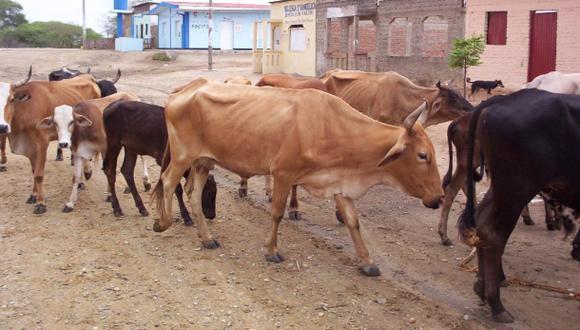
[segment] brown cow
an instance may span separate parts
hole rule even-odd
[[[358,71],[330,70],[321,77],[321,81],[326,85],[328,92],[341,98],[357,110],[381,122],[394,125],[401,125],[406,117],[425,100],[428,102],[428,111],[423,113],[419,119],[419,123],[426,127],[452,120],[468,112],[472,111],[473,107],[467,100],[451,89],[438,82],[435,88],[429,88],[416,85],[407,78],[394,72],[376,73]]]
[[[327,88],[323,82],[316,78],[304,77],[298,77],[289,75],[281,74],[268,74],[263,76],[256,84],[256,86],[268,86],[284,88],[301,89],[311,88],[320,90],[327,93]]]
[[[362,273],[376,277],[381,273],[371,259],[360,232],[357,215],[353,201],[366,193],[370,187],[380,183],[398,186],[409,195],[422,199],[425,206],[437,209],[443,197],[433,144],[422,127],[414,124],[426,106],[422,104],[406,122],[405,128],[383,124],[359,113],[339,98],[313,89],[299,90],[218,84],[200,78],[178,93],[170,95],[166,104],[166,119],[168,130],[168,152],[164,161],[165,168],[154,191],[153,199],[157,204],[160,217],[153,227],[156,232],[163,232],[171,226],[172,195],[183,174],[191,168],[186,187],[197,224],[198,234],[205,248],[217,248],[220,244],[209,234],[201,206],[202,189],[213,166],[218,165],[241,176],[272,175],[274,180],[272,207],[272,225],[266,241],[266,260],[273,262],[284,261],[277,248],[277,232],[292,185],[300,185],[316,197],[333,198],[347,225],[359,256],[362,260]]]
[[[125,100],[138,101],[139,97],[123,92],[119,92],[103,98],[84,101],[77,104],[73,107],[66,105],[62,105],[55,108],[54,114],[43,119],[38,123],[37,127],[43,129],[56,128],[58,137],[58,143],[61,148],[67,148],[70,146],[74,160],[73,179],[73,185],[71,194],[68,202],[63,209],[63,212],[68,213],[73,210],[78,197],[78,188],[82,185],[81,174],[84,170],[85,177],[88,181],[92,173],[90,165],[90,161],[97,158],[98,154],[105,155],[107,147],[107,141],[103,121],[103,111],[110,103],[120,100]]]
[[[23,155],[29,158],[34,178],[33,191],[26,203],[36,203],[34,213],[39,214],[46,212],[42,183],[43,183],[46,154],[49,142],[57,139],[57,133],[55,129],[39,129],[37,125],[39,121],[48,116],[52,116],[56,107],[62,105],[74,105],[82,101],[100,97],[100,91],[91,75],[83,74],[71,79],[53,82],[41,81],[30,82],[14,89],[14,102],[7,107],[5,115],[10,126],[9,140],[13,153]]]
[[[230,78],[225,79],[224,83],[229,84],[250,85],[252,85],[252,82],[248,79],[242,76],[238,75]]]

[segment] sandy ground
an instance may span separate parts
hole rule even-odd
[[[580,322],[580,303],[565,295],[514,285],[502,290],[503,301],[518,321],[507,327],[491,322],[488,307],[480,306],[472,290],[474,275],[459,270],[456,263],[470,251],[462,244],[450,247],[440,246],[436,228],[440,212],[424,208],[420,202],[388,187],[376,187],[356,203],[366,241],[384,275],[377,278],[366,278],[358,273],[354,249],[346,228],[335,221],[333,202],[313,198],[299,191],[303,221],[283,221],[281,228],[281,247],[288,260],[275,266],[264,261],[262,243],[269,224],[269,205],[263,191],[263,180],[251,179],[249,197],[237,198],[238,177],[222,170],[214,171],[218,185],[218,218],[209,224],[210,230],[223,245],[216,251],[202,250],[194,228],[184,228],[176,214],[175,226],[161,235],[151,230],[155,215],[144,218],[139,215],[129,194],[120,196],[125,218],[114,218],[109,204],[104,201],[106,182],[104,174],[98,170],[82,192],[73,214],[62,214],[61,209],[69,195],[71,169],[68,162],[54,162],[55,146],[53,142],[49,151],[45,180],[48,212],[40,216],[33,215],[31,206],[24,203],[30,193],[32,180],[27,158],[9,154],[8,172],[0,173],[0,329],[38,328],[223,328],[376,329],[406,328],[428,329],[459,328],[571,329]],[[34,79],[45,79],[50,71],[62,66],[90,67],[97,78],[113,77],[117,67],[124,72],[117,88],[140,95],[147,102],[162,104],[169,90],[198,76],[219,80],[241,73],[255,81],[259,76],[251,73],[251,59],[248,53],[216,55],[214,72],[205,72],[206,58],[202,52],[180,52],[178,60],[170,63],[153,62],[150,52],[127,54],[99,51],[18,49],[0,51],[0,82],[21,79],[29,64],[33,65]],[[579,263],[570,258],[570,241],[562,241],[563,233],[546,231],[541,222],[543,206],[535,203],[531,211],[538,224],[529,228],[519,223],[509,243],[504,260],[508,276],[580,291]],[[445,172],[448,159],[444,124],[427,130],[436,146],[441,174]],[[453,208],[450,223],[450,237],[457,237],[453,225],[465,199],[461,195]],[[149,166],[154,181],[159,177],[158,167],[153,164]],[[124,183],[119,178],[117,190],[122,190]]]

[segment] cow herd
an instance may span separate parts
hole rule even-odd
[[[6,138],[12,152],[29,158],[33,177],[33,189],[26,203],[35,204],[34,213],[41,214],[47,211],[43,188],[44,170],[49,142],[58,140],[57,160],[62,160],[62,149],[71,148],[73,171],[71,194],[62,211],[72,213],[85,180],[91,178],[93,166],[100,166],[99,156],[108,182],[108,200],[116,217],[124,215],[115,188],[118,156],[125,151],[121,171],[141,216],[149,214],[137,190],[133,172],[140,155],[152,156],[163,171],[151,195],[159,216],[152,229],[161,233],[171,226],[173,194],[178,198],[181,217],[186,225],[194,225],[183,199],[184,191],[189,200],[202,246],[212,250],[221,245],[209,232],[205,219],[214,219],[217,187],[210,171],[217,166],[241,176],[239,195],[246,196],[249,177],[261,175],[266,177],[266,192],[272,204],[270,229],[266,238],[266,261],[278,263],[285,260],[277,245],[278,230],[290,194],[289,219],[300,220],[296,187],[301,186],[313,196],[335,200],[337,219],[346,225],[361,263],[360,271],[367,276],[379,276],[380,271],[373,261],[361,233],[354,202],[376,184],[395,186],[433,210],[443,205],[439,227],[441,242],[446,246],[452,244],[447,235],[447,222],[451,205],[459,190],[463,189],[467,196],[466,208],[458,222],[460,236],[465,243],[477,248],[478,272],[474,290],[482,301],[489,303],[495,321],[510,322],[514,319],[503,306],[500,297],[500,287],[505,279],[501,256],[521,213],[527,225],[533,225],[526,204],[538,194],[545,200],[549,228],[564,227],[568,235],[573,232],[580,207],[580,179],[576,167],[580,160],[580,95],[580,84],[577,76],[554,73],[539,77],[523,89],[510,95],[494,97],[475,107],[446,83],[439,82],[433,87],[421,87],[395,72],[373,73],[332,69],[318,79],[283,75],[266,75],[254,86],[245,77],[234,77],[222,83],[199,78],[172,91],[163,107],[144,103],[135,95],[117,91],[115,83],[120,79],[96,81],[91,74],[68,69],[51,72],[48,81],[31,81],[31,68],[26,78],[18,83],[0,83],[0,171],[6,171]],[[447,121],[450,164],[442,184],[437,166],[435,149],[424,128]],[[488,175],[490,186],[481,202],[476,206],[475,182]],[[580,232],[573,241],[572,257],[580,261]],[[456,149],[457,169],[453,172],[453,145]],[[149,191],[151,184],[145,172],[144,187]]]

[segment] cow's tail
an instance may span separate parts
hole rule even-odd
[[[117,74],[115,78],[111,81],[113,84],[113,85],[117,83],[120,80],[121,76],[121,71],[119,68],[117,71]]]
[[[475,182],[474,177],[475,171],[473,162],[474,160],[475,139],[478,121],[479,118],[484,107],[478,107],[474,112],[471,118],[469,127],[468,144],[467,175],[467,200],[465,209],[459,218],[458,223],[459,236],[466,245],[473,246],[477,246],[480,240],[477,234],[475,219]]]
[[[443,189],[447,189],[445,188],[450,184],[453,172],[453,145],[452,141],[455,133],[456,131],[456,124],[457,123],[453,122],[449,125],[447,132],[448,145],[449,157],[449,166],[447,171],[443,179],[442,184]]]
[[[472,83],[471,79],[469,78],[471,77],[467,77],[466,80],[467,83]]]

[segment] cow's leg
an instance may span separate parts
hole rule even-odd
[[[361,235],[359,223],[353,201],[350,198],[344,197],[340,194],[336,194],[334,197],[338,211],[340,212],[350,233],[352,240],[353,240],[358,257],[362,260],[362,265],[360,269],[365,276],[378,276],[381,274],[379,269],[370,258],[368,250]]]
[[[277,243],[277,237],[279,225],[283,217],[289,193],[292,187],[292,183],[282,177],[273,178],[274,184],[272,194],[272,207],[271,212],[272,224],[265,242],[267,253],[265,257],[268,262],[279,263],[283,261],[284,257],[279,253]]]
[[[34,168],[34,182],[33,195],[36,194],[36,203],[34,211],[35,214],[42,214],[46,212],[46,205],[43,192],[43,185],[44,173],[48,143],[41,142],[40,145],[36,149],[36,156]]]
[[[63,161],[63,152],[62,148],[58,147],[57,148],[57,152],[55,160],[58,161]],[[73,163],[72,165],[74,165]]]
[[[159,219],[154,222],[153,230],[156,232],[162,232],[168,229],[172,224],[172,199],[177,186],[184,174],[190,167],[192,163],[192,159],[184,159],[173,157],[171,157],[171,161],[161,175],[160,180],[154,191],[154,197],[157,201],[157,207],[159,215]]]
[[[83,160],[75,156],[75,164],[73,168],[73,183],[69,200],[65,205],[62,212],[67,213],[72,212],[77,201],[78,197],[79,186],[81,182],[81,176],[83,168]]]
[[[448,220],[450,211],[454,200],[465,181],[465,171],[460,168],[458,168],[455,173],[452,177],[451,181],[445,189],[445,198],[441,213],[439,222],[438,231],[442,245],[449,246],[453,244],[451,240],[448,238],[447,231]]]
[[[269,202],[272,202],[273,198],[273,177],[270,175],[266,175],[265,178],[265,186],[266,194],[268,197]]]
[[[193,222],[191,218],[183,200],[183,189],[181,183],[178,183],[176,188],[175,190],[175,194],[177,198],[181,216],[186,226],[192,226]]]
[[[139,211],[142,216],[148,216],[149,214],[143,203],[143,202],[137,190],[134,179],[134,170],[136,165],[137,159],[137,154],[125,148],[125,156],[124,161],[121,168],[121,172],[129,188],[134,200],[135,204]]]
[[[534,221],[531,218],[529,208],[529,204],[526,204],[521,214],[524,224],[529,226],[534,225],[535,225]]]
[[[116,191],[115,187],[117,162],[118,158],[121,148],[121,144],[115,144],[109,143],[108,145],[107,152],[103,161],[103,169],[107,177],[108,185],[108,190],[109,194],[107,197],[107,201],[110,201],[112,206],[115,217],[119,217],[123,216],[123,213],[116,195]]]
[[[5,172],[6,170],[7,157],[6,154],[6,145],[7,135],[4,134],[0,136],[0,172]]]
[[[572,256],[575,260],[580,261],[580,227],[572,243],[572,248],[573,246],[571,253]]]
[[[28,204],[35,204],[37,200],[37,186],[33,181],[33,189],[32,193],[29,197],[26,202]],[[29,155],[29,160],[31,168],[31,172],[34,178],[35,167],[36,165],[36,152],[34,152],[30,157]]]
[[[290,221],[291,220],[300,220],[301,216],[298,209],[299,205],[297,197],[297,185],[293,185],[292,187],[291,194],[290,205],[288,213]]]
[[[190,203],[195,217],[198,237],[201,239],[203,247],[209,249],[215,249],[220,247],[220,243],[211,236],[207,227],[207,223],[202,208],[202,196],[203,190],[209,175],[209,170],[202,166],[191,168],[190,176],[193,176],[193,190],[190,196]],[[189,181],[192,178],[188,178]]]
[[[145,156],[140,155],[139,157],[142,163],[143,167],[143,175],[142,180],[144,188],[146,192],[150,191],[151,187],[151,183],[150,176],[148,170],[148,166],[145,158],[143,157]]]
[[[246,197],[248,193],[248,178],[242,177],[241,176],[239,191],[238,189],[238,194],[240,198]]]
[[[545,219],[546,226],[548,231],[553,231],[557,229],[556,227],[556,223],[554,217],[554,211],[548,200],[542,196],[543,200],[544,198]]]

